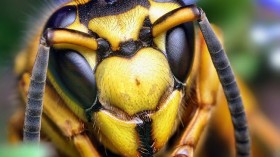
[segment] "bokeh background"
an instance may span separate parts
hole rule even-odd
[[[258,102],[260,103],[260,107],[279,129],[280,127],[280,78],[280,0],[243,0],[239,1],[235,0],[199,0],[198,5],[202,7],[207,14],[209,20],[217,25],[223,30],[225,42],[225,46],[236,73],[247,83],[254,93]],[[6,127],[8,119],[18,104],[19,97],[16,91],[16,77],[13,73],[13,61],[15,56],[22,46],[25,41],[28,40],[26,34],[34,22],[30,21],[33,17],[37,15],[43,3],[37,0],[1,0],[0,11],[0,145],[6,143]]]

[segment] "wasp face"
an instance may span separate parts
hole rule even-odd
[[[158,18],[170,11],[181,6],[175,2],[158,2],[150,0],[130,1],[90,1],[79,4],[72,2],[61,8],[54,13],[46,24],[45,29],[54,28],[61,28],[60,33],[69,33],[75,35],[62,38],[63,41],[74,40],[78,44],[55,43],[51,48],[48,78],[53,86],[72,111],[85,121],[93,122],[92,134],[98,136],[99,142],[115,153],[128,156],[151,155],[163,147],[173,133],[177,126],[179,111],[185,84],[192,63],[194,46],[193,37],[194,33],[192,23],[183,24],[163,33],[156,38],[152,38],[151,26]],[[97,39],[99,49],[95,50],[90,49],[91,45],[86,43],[90,37]],[[59,34],[51,34],[50,36],[59,36]]]
[[[17,67],[34,62],[31,78],[29,67],[17,68],[18,72],[23,71],[20,86],[21,92],[26,95],[29,86],[23,130],[23,140],[38,142],[40,138],[41,119],[42,121],[42,129],[64,153],[70,156],[75,156],[79,153],[83,156],[107,156],[107,150],[115,154],[123,156],[146,156],[161,155],[161,153],[154,154],[160,150],[164,155],[192,157],[202,131],[209,119],[211,108],[218,102],[223,103],[223,100],[218,100],[220,80],[232,119],[236,144],[236,156],[250,156],[250,139],[243,104],[235,78],[226,55],[219,40],[202,10],[194,5],[180,7],[179,0],[75,0],[64,5],[53,14],[46,23],[41,36],[36,36],[25,54],[21,54],[17,60]],[[197,21],[201,31],[195,39],[198,41],[194,63],[190,79],[187,78],[194,58],[194,30],[191,21]],[[191,99],[186,98],[184,91],[188,92]],[[180,120],[184,126],[176,126]],[[35,63],[32,58],[37,53],[38,51]],[[41,37],[39,47],[35,44],[39,42],[38,37]],[[60,133],[72,140],[66,140]],[[43,99],[45,106],[42,116]],[[31,59],[24,59],[27,55]],[[39,48],[35,53],[34,48]],[[191,89],[192,93],[186,90]]]

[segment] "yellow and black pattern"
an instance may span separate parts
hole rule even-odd
[[[43,34],[49,41],[48,45],[52,45],[51,49],[48,76],[49,84],[63,100],[68,108],[84,122],[94,124],[91,132],[101,144],[114,153],[126,156],[150,156],[162,149],[176,129],[179,119],[178,115],[184,93],[184,85],[191,66],[194,47],[193,37],[194,31],[191,23],[169,32],[165,32],[153,39],[150,29],[155,21],[163,15],[179,7],[179,3],[175,1],[159,2],[150,0],[130,1],[96,1],[75,1],[66,3],[57,9],[45,24]],[[190,57],[182,60],[188,60],[184,72],[176,72],[180,66],[169,65],[178,61],[171,53],[165,45],[173,45],[172,40],[168,36],[178,36],[178,34],[186,36],[185,40],[191,44],[184,54]],[[104,53],[100,45],[105,45]],[[180,74],[179,79],[173,78]]]
[[[208,55],[202,56],[201,53],[206,51],[199,44],[204,45],[201,34],[194,28],[193,21],[200,19],[201,11],[194,5],[182,7],[183,3],[177,0],[76,0],[67,2],[57,8],[41,28],[41,32],[34,37],[34,44],[30,44],[26,51],[31,58],[25,60],[26,66],[19,71],[22,75],[21,93],[25,96],[30,79],[27,75],[31,73],[31,66],[34,62],[39,45],[39,53],[44,48],[49,49],[49,63],[47,76],[46,93],[44,99],[45,110],[44,108],[42,130],[51,133],[50,137],[62,152],[68,155],[72,153],[58,143],[78,149],[73,151],[75,155],[79,153],[83,156],[103,156],[108,154],[113,156],[135,156],[148,157],[156,155],[171,154],[175,156],[186,155],[191,155],[201,133],[209,118],[210,108],[215,105],[219,89],[219,82],[213,66]],[[61,134],[72,139],[70,144],[61,138]],[[208,69],[211,73],[207,80],[212,84],[207,83],[202,76],[206,76]],[[56,105],[60,106],[57,111],[51,109]],[[17,62],[19,68],[23,63]],[[21,55],[18,60],[23,60]]]

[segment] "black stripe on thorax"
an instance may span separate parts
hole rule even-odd
[[[149,4],[148,0],[117,0],[115,3],[111,4],[108,3],[103,0],[92,0],[88,2],[89,3],[79,5],[78,8],[79,16],[81,23],[82,23],[86,26],[87,26],[89,21],[94,18],[99,17],[107,16],[112,15],[116,15],[127,12],[128,11],[139,5],[149,9],[150,7],[150,2]]]

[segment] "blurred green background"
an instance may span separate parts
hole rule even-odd
[[[279,71],[271,69],[268,58],[269,58],[270,44],[266,44],[265,46],[261,46],[254,42],[251,34],[252,30],[256,24],[261,22],[266,24],[268,19],[263,13],[257,3],[257,0],[243,0],[239,1],[233,0],[199,0],[198,5],[203,8],[211,22],[217,25],[223,30],[226,50],[227,50],[232,64],[236,72],[242,79],[246,81],[257,97],[260,104],[266,104],[261,107],[279,127],[280,126],[280,122],[277,117],[279,109],[280,100],[279,99],[280,92],[279,81]],[[29,20],[36,17],[42,5],[42,2],[37,0],[1,0],[2,3],[0,7],[0,127],[0,143],[5,143],[6,139],[6,126],[8,119],[18,104],[19,100],[16,90],[16,78],[13,74],[13,61],[15,56],[23,45],[21,44],[28,40],[26,34],[34,22]],[[278,23],[280,16],[269,15],[269,24]]]
[[[14,58],[17,53],[23,45],[21,43],[26,40],[24,37],[27,30],[27,22],[29,18],[33,15],[31,10],[33,10],[37,7],[32,5],[36,0],[27,0],[29,1],[21,0],[5,0],[1,1],[0,12],[0,71],[0,130],[0,143],[4,143],[6,140],[6,127],[7,121],[18,104],[19,98],[17,94],[16,83],[16,78],[13,73],[13,68]]]

